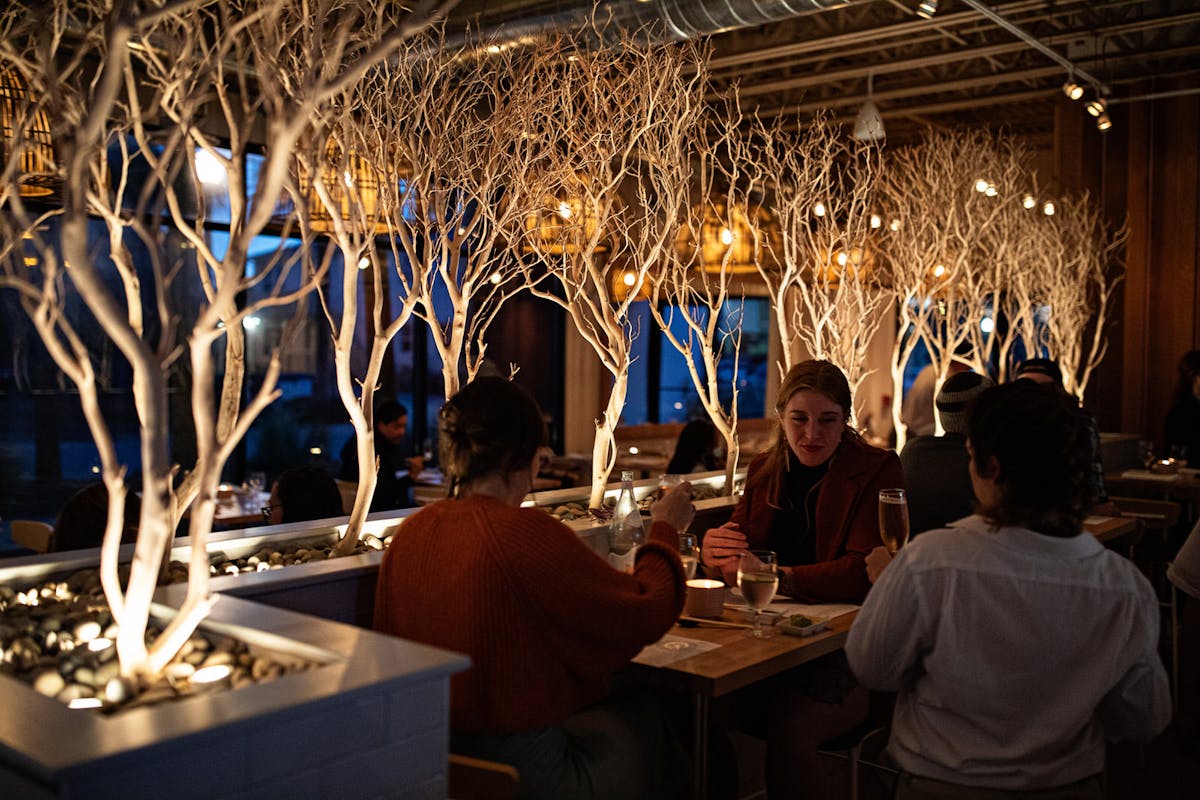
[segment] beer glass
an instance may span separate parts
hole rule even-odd
[[[879,524],[881,540],[890,554],[894,555],[909,539],[909,521],[905,490],[897,488],[879,490]]]

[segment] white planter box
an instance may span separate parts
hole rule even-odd
[[[319,798],[338,797],[445,798],[450,675],[468,667],[464,656],[322,620],[222,596],[204,627],[235,635],[252,645],[316,659],[322,665],[265,683],[130,711],[110,717],[68,707],[5,675],[0,679],[0,798],[155,798]]]

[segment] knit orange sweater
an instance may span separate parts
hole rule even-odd
[[[442,500],[423,509],[404,522],[382,559],[376,598],[375,629],[469,655],[473,666],[451,679],[451,728],[463,732],[513,732],[550,726],[605,695],[604,679],[670,628],[682,608],[685,588],[676,532],[666,523],[655,523],[637,557],[633,574],[618,573],[588,548],[572,530],[541,510],[511,507],[488,497]]]

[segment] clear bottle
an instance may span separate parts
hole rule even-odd
[[[627,572],[632,572],[637,549],[646,539],[641,515],[633,491],[633,473],[629,471],[621,471],[621,486],[614,509],[609,532],[609,561],[614,568]]]

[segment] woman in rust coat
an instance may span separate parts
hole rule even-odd
[[[701,558],[707,573],[735,586],[739,553],[747,549],[773,549],[780,555],[780,593],[806,602],[861,603],[871,586],[865,567],[866,555],[881,544],[878,528],[878,490],[904,486],[901,465],[895,453],[870,446],[848,426],[851,409],[851,391],[842,371],[827,361],[808,360],[795,365],[784,378],[775,407],[780,423],[774,444],[751,462],[743,495],[728,524],[707,531],[702,542]],[[850,729],[867,715],[867,692],[856,684],[840,652],[785,674],[760,690],[762,701],[738,705],[767,708],[767,786],[770,799],[824,796],[816,744]],[[741,721],[758,728],[762,720]]]

